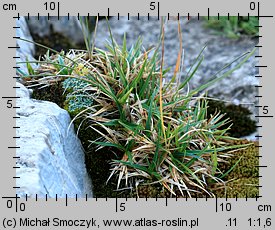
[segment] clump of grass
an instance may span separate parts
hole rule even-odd
[[[241,16],[238,21],[238,16],[232,16],[228,18],[227,16],[223,16],[219,17],[219,19],[215,16],[211,16],[209,19],[205,17],[206,20],[205,25],[210,28],[215,29],[218,33],[234,39],[238,38],[242,35],[247,35],[254,36],[258,35],[259,31],[258,27],[255,26],[257,26],[259,22],[258,18],[254,17],[249,17]]]
[[[208,189],[210,183],[224,184],[223,178],[232,171],[236,164],[227,171],[220,170],[220,163],[226,161],[233,151],[248,146],[249,144],[232,145],[233,138],[228,136],[227,132],[230,127],[225,128],[228,121],[223,114],[216,113],[207,118],[207,99],[204,95],[204,90],[218,81],[228,76],[242,65],[254,52],[245,54],[225,66],[224,69],[234,62],[240,60],[238,64],[230,70],[221,74],[222,70],[212,77],[208,83],[190,91],[187,86],[189,81],[193,77],[203,60],[203,50],[199,55],[182,82],[176,81],[180,68],[181,58],[181,52],[179,52],[173,79],[163,86],[162,78],[164,78],[167,70],[163,69],[164,57],[164,27],[162,23],[160,41],[156,47],[146,51],[142,45],[142,39],[138,38],[129,50],[127,46],[126,34],[121,47],[114,40],[110,29],[110,42],[106,45],[107,51],[94,47],[90,48],[85,51],[72,50],[67,53],[58,53],[52,56],[46,54],[38,70],[31,70],[32,76],[25,74],[25,79],[30,80],[35,84],[51,84],[57,81],[64,81],[64,87],[70,89],[68,98],[79,112],[73,120],[80,119],[101,136],[95,140],[91,139],[91,144],[96,145],[100,148],[113,149],[122,159],[111,161],[112,167],[110,177],[117,175],[117,189],[120,189],[124,180],[126,187],[130,182],[134,184],[143,178],[154,183],[159,183],[173,195],[187,193],[190,197],[195,192],[206,193],[210,196],[214,196]],[[81,104],[76,98],[84,97],[89,101]]]

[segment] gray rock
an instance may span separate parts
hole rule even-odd
[[[24,41],[17,39],[16,42],[17,46],[21,47],[18,49],[16,49],[16,56],[21,58],[17,59],[16,58],[17,65],[23,73],[28,74],[28,71],[25,63],[21,64],[18,63],[21,62],[32,61],[36,60],[33,57],[35,50],[35,46],[32,42],[33,42],[33,40],[30,34],[30,32],[28,26],[24,17],[20,17],[20,19],[18,20],[16,20],[16,26],[21,27],[17,29],[16,30],[16,36],[26,40],[31,41],[29,42]],[[37,66],[33,63],[31,63],[32,67],[34,68]]]
[[[77,17],[73,16],[72,15],[68,21],[68,17],[61,17],[60,16],[59,21],[57,16],[51,16],[49,21],[47,17],[40,17],[38,21],[37,16],[31,16],[27,22],[32,33],[37,34],[41,37],[45,36],[46,35],[50,35],[51,31],[60,33],[67,37],[68,37],[71,42],[76,44],[82,42],[83,42],[83,34],[81,30],[81,26],[79,21]]]
[[[209,81],[213,75],[219,71],[223,66],[242,54],[253,49],[258,40],[247,37],[243,37],[237,40],[231,39],[214,34],[212,30],[203,28],[203,22],[196,19],[188,21],[187,19],[181,19],[182,37],[184,52],[184,64],[181,79],[182,80],[199,53],[206,44],[208,44],[204,52],[204,60],[200,67],[191,81],[189,85],[191,89],[199,86]],[[241,68],[235,71],[232,75],[217,83],[209,89],[208,95],[223,100],[236,104],[243,104],[251,110],[255,114],[259,113],[257,109],[253,106],[258,103],[254,96],[259,92],[255,86],[259,84],[258,80],[253,76],[258,75],[258,71],[255,67],[257,60],[252,56]],[[160,22],[157,18],[151,17],[149,23],[146,17],[140,17],[140,21],[134,18],[120,17],[119,23],[115,17],[109,20],[112,33],[118,44],[122,44],[124,33],[126,33],[127,40],[129,48],[135,42],[138,36],[142,36],[144,48],[147,49],[152,46],[156,46],[159,39],[160,27]],[[177,20],[169,20],[165,27],[165,54],[164,59],[166,67],[172,67],[168,74],[168,79],[172,76],[175,66],[179,49],[178,24]],[[106,21],[100,21],[98,27],[96,42],[96,47],[104,48],[104,44],[108,41],[109,35]],[[257,49],[255,55],[259,54]]]
[[[17,142],[17,146],[20,146],[16,154],[21,158],[15,164],[21,167],[16,170],[16,175],[20,177],[17,181],[17,186],[21,187],[16,192],[21,196],[26,194],[30,197],[34,197],[36,193],[40,197],[45,197],[45,193],[50,197],[65,197],[66,193],[70,197],[75,197],[76,193],[80,197],[85,197],[86,193],[90,198],[92,195],[91,182],[87,173],[84,161],[84,153],[80,142],[75,134],[73,126],[69,126],[71,121],[68,113],[53,103],[49,102],[30,99],[30,92],[21,83],[16,84],[21,88],[17,90],[17,96],[21,97],[17,100],[17,104],[20,108],[16,110],[16,114],[21,117],[17,122],[18,130],[16,135],[21,137]]]

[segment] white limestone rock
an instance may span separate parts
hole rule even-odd
[[[21,136],[16,145],[21,147],[17,152],[18,160],[16,165],[20,167],[15,174],[21,178],[17,180],[17,186],[21,187],[17,191],[17,195],[33,197],[37,194],[38,197],[45,197],[45,193],[50,197],[65,197],[66,193],[70,197],[85,197],[85,196],[92,197],[92,193],[91,182],[87,173],[84,160],[84,153],[80,142],[75,134],[73,126],[68,129],[71,120],[69,114],[64,110],[60,108],[55,104],[50,102],[30,99],[30,95],[29,90],[25,88],[21,83],[16,84],[21,87],[17,91],[17,96],[21,98],[17,100],[17,104],[20,108],[16,112],[19,118],[16,125],[20,127],[17,132],[17,136]]]
[[[20,62],[32,61],[36,61],[35,60],[33,56],[35,52],[35,45],[31,42],[33,42],[33,40],[30,34],[29,28],[26,22],[25,17],[20,17],[20,19],[16,21],[16,26],[20,28],[16,28],[16,36],[29,41],[29,42],[18,39],[16,41],[16,45],[20,47],[21,48],[16,49],[16,56],[20,58],[15,60],[17,62],[16,66],[20,67],[19,71],[22,73],[28,74],[28,72],[27,67],[25,63],[19,63]],[[34,69],[37,65],[33,63],[31,63],[31,64]]]
[[[83,34],[81,28],[80,19],[79,21],[77,17],[71,16],[69,21],[67,17],[61,17],[60,16],[59,21],[57,16],[51,16],[49,21],[47,17],[40,17],[39,19],[35,16],[31,16],[33,17],[29,17],[29,19],[27,22],[32,33],[37,34],[41,37],[48,35],[50,35],[51,31],[60,33],[67,37],[70,41],[76,44],[79,43],[83,42]]]

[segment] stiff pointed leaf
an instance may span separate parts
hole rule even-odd
[[[184,171],[191,176],[194,180],[198,182],[199,185],[203,187],[203,185],[201,181],[194,173],[190,168],[183,163],[178,160],[172,156],[171,155],[171,159],[172,159],[174,164],[180,169]]]
[[[140,164],[135,164],[127,161],[119,160],[114,160],[114,162],[122,163],[120,164],[126,165],[132,168],[143,171],[144,172],[149,173],[148,169],[147,168],[147,167],[139,165]]]
[[[118,100],[121,105],[124,105],[128,99],[133,89],[132,87],[128,92],[127,92],[120,98]]]
[[[212,168],[212,176],[214,176],[216,172],[218,166],[218,162],[217,153],[215,150],[212,155],[211,153]]]
[[[98,145],[100,145],[106,147],[114,147],[121,150],[121,151],[125,151],[125,149],[122,145],[108,142],[92,142]]]
[[[123,42],[122,49],[122,53],[124,57],[125,57],[125,56],[127,52],[127,46],[126,33],[124,33]]]
[[[127,129],[125,130],[129,130],[133,132],[134,133],[138,133],[136,132],[140,131],[145,129],[141,126],[137,124],[132,123],[125,121],[123,121],[119,120],[118,122],[125,128]]]
[[[128,82],[126,78],[126,74],[124,72],[122,68],[118,62],[115,63],[116,67],[116,68],[119,74],[119,76],[124,87],[125,89],[128,85]]]
[[[144,70],[147,64],[147,60],[144,60],[144,62],[138,74],[130,84],[129,88],[130,87],[136,88],[138,83],[139,83],[142,76],[143,76]]]
[[[25,60],[27,61],[26,64],[29,75],[34,75],[35,73],[34,74],[34,69],[33,68],[28,60],[28,58]]]
[[[192,72],[188,77],[187,75],[187,78],[180,84],[179,89],[181,89],[186,86],[186,85],[191,79],[197,71],[199,67],[204,59],[204,56],[202,56],[196,66]]]

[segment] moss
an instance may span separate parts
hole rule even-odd
[[[216,191],[217,197],[224,197],[233,198],[237,196],[239,198],[246,198],[244,197],[253,198],[260,195],[259,194],[259,189],[255,186],[258,185],[259,185],[259,180],[256,178],[241,178],[227,183],[227,186],[226,193],[224,189]]]
[[[154,184],[156,185],[141,185],[136,188],[135,187],[132,193],[132,196],[137,196],[141,198],[150,197],[157,197],[162,198],[171,196],[170,195],[169,191],[167,191],[164,187],[159,184]]]
[[[259,171],[257,167],[254,166],[259,165],[259,161],[257,157],[258,155],[258,151],[256,147],[255,149],[255,144],[252,145],[246,149],[238,151],[234,153],[233,157],[228,160],[229,163],[226,165],[225,170],[228,170],[231,165],[235,164],[236,161],[241,157],[242,157],[236,168],[234,169],[230,175],[230,179],[232,178],[236,178],[245,177],[250,178],[254,177],[258,175]]]
[[[250,118],[251,113],[247,108],[243,107],[240,105],[236,105],[230,104],[228,105],[223,102],[210,100],[208,102],[207,116],[210,118],[210,116],[220,111],[222,115],[226,113],[225,118],[229,118],[232,123],[233,124],[228,132],[229,135],[233,137],[237,137],[237,138],[249,135],[256,131],[256,122]]]
[[[227,163],[223,163],[220,168],[224,171],[228,170],[242,157],[240,161],[233,170],[224,180],[228,181],[227,186],[227,197],[235,197],[236,195],[241,198],[248,197],[256,197],[256,195],[259,195],[259,189],[255,186],[259,185],[259,181],[258,177],[259,173],[259,168],[255,166],[259,165],[259,157],[258,159],[259,152],[258,148],[254,147],[259,143],[252,143],[248,148],[234,152],[232,157],[228,159]],[[220,189],[215,192],[218,197],[225,197],[225,189]]]
[[[33,92],[32,97],[38,100],[42,100],[49,101],[56,103],[59,107],[63,108],[64,106],[64,102],[66,98],[66,95],[64,94],[64,90],[62,87],[62,83],[60,82],[56,82],[58,83],[42,88],[37,87],[33,88]]]

